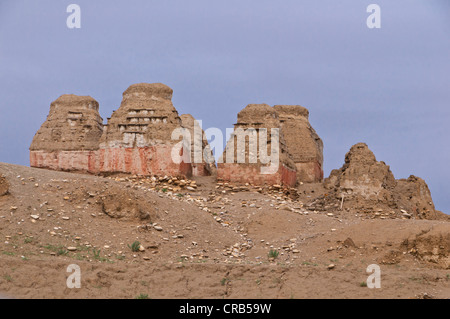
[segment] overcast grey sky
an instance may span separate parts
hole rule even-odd
[[[28,148],[35,133],[48,115],[50,103],[63,94],[89,95],[99,101],[101,115],[105,120],[120,104],[123,92],[130,84],[142,82],[163,82],[174,89],[173,101],[180,114],[189,113],[202,120],[205,127],[231,128],[240,110],[250,103],[285,104],[299,104],[310,109],[310,122],[324,141],[325,175],[342,166],[345,154],[354,143],[366,142],[378,158],[389,164],[396,178],[406,178],[411,174],[424,178],[430,187],[437,208],[449,213],[450,164],[450,87],[450,0],[307,0],[259,1],[167,0],[142,1],[108,0],[42,0],[36,1],[0,0],[0,162],[29,165]],[[381,6],[381,29],[368,29],[366,7],[373,2]],[[68,29],[66,8],[71,2],[81,6],[81,29]]]

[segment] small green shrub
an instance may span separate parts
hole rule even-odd
[[[276,250],[271,249],[268,254],[269,259],[270,258],[274,258],[275,259],[279,256],[279,252]]]
[[[134,252],[138,252],[139,250],[140,245],[141,245],[139,241],[136,241],[132,243],[130,247],[130,245],[127,246]]]

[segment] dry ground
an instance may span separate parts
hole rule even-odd
[[[368,217],[337,210],[333,213],[308,211],[300,200],[291,200],[278,192],[236,191],[217,186],[213,178],[198,178],[196,191],[184,189],[174,192],[167,188],[151,187],[144,182],[123,177],[102,177],[37,169],[0,163],[0,174],[5,175],[10,184],[9,195],[0,197],[0,295],[12,298],[134,298],[141,294],[153,298],[450,298],[450,222],[440,221]],[[381,266],[381,289],[370,289],[365,286],[368,276],[366,269],[371,263]],[[81,267],[81,289],[70,289],[66,287],[67,268],[72,263]],[[138,240],[143,251],[133,252],[129,246]],[[275,259],[268,256],[271,250],[279,253]]]

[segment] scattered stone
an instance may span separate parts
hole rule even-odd
[[[0,175],[0,197],[9,194],[9,183],[6,178],[2,175]]]
[[[356,244],[354,242],[351,238],[347,238],[343,243],[344,246],[346,247],[357,248]]]

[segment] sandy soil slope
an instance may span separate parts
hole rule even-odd
[[[195,183],[186,182],[187,187],[174,186],[174,182],[119,176],[102,177],[37,169],[0,163],[0,174],[6,177],[8,192],[0,197],[0,296],[12,298],[135,298],[140,295],[152,298],[450,298],[450,224],[448,220],[420,220],[400,217],[396,214],[357,214],[339,210],[321,212],[308,210],[307,201],[318,195],[312,185],[299,186],[300,197],[293,197],[277,189],[262,189],[218,184],[210,177],[197,178]],[[366,288],[368,276],[366,269],[371,263],[381,266],[381,289]],[[69,264],[77,264],[81,269],[81,289],[69,289],[66,284]],[[140,251],[133,251],[130,247],[135,240],[140,243]],[[278,256],[269,257],[270,250],[278,252]]]

